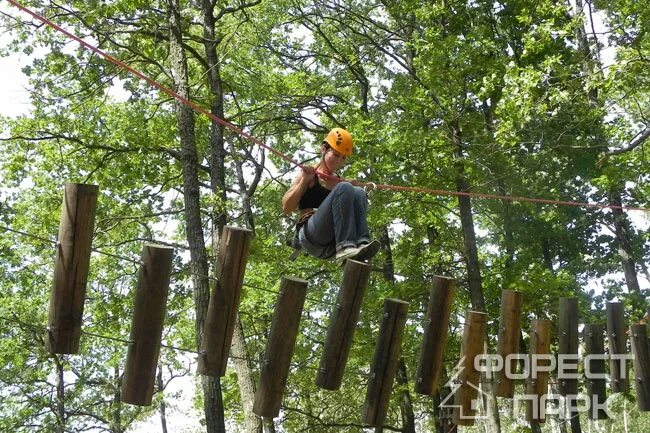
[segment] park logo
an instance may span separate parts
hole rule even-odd
[[[556,370],[558,381],[579,379],[583,377],[588,380],[609,380],[607,373],[591,371],[592,361],[617,361],[620,369],[618,377],[625,380],[627,372],[626,361],[631,361],[635,358],[630,354],[591,354],[584,357],[584,373],[578,373],[578,354],[561,354],[556,357],[548,354],[511,354],[504,358],[497,354],[481,354],[474,357],[473,368],[487,381],[493,381],[503,377],[513,380],[535,381],[542,374],[548,374]],[[513,397],[512,411],[515,417],[526,416],[526,410],[533,419],[542,419],[547,415],[554,415],[563,420],[569,419],[577,413],[589,412],[594,416],[600,412],[606,413],[611,419],[614,415],[609,411],[611,395],[605,401],[599,401],[598,395],[571,394],[565,395],[553,393],[534,394],[524,393]],[[440,403],[439,408],[445,410],[454,410],[456,419],[467,420],[485,419],[487,415],[479,415],[480,400],[490,395],[478,384],[464,379],[465,357],[463,356],[456,365],[450,378],[445,384],[451,391]],[[457,398],[458,392],[463,386],[475,391],[466,414],[462,404],[458,404]],[[520,373],[515,372],[517,363],[511,361],[519,361],[523,366]]]

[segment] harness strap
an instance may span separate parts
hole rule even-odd
[[[291,261],[295,261],[300,254],[301,250],[301,248],[295,248],[291,255],[289,256],[289,260]]]
[[[308,228],[307,224],[309,219],[314,215],[316,209],[303,209],[303,213],[302,213],[296,226],[296,230],[303,228],[305,238],[312,244],[317,245],[319,244],[313,241],[313,239],[311,238],[307,229]]]
[[[300,229],[304,227],[304,234],[306,239],[311,243],[312,241],[309,237],[306,225],[310,217],[315,213],[315,209],[310,208],[308,209],[302,209],[301,214],[295,228],[295,236],[298,236]],[[295,261],[300,254],[302,248],[298,242],[297,246],[294,246],[294,250],[288,259],[291,261]]]

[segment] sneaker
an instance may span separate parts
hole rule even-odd
[[[369,243],[364,244],[359,247],[360,251],[356,257],[356,260],[363,261],[369,260],[375,256],[378,252],[380,248],[380,242],[374,240]]]
[[[348,259],[354,258],[358,255],[362,248],[360,247],[346,247],[336,253],[335,260],[337,264],[341,265]]]

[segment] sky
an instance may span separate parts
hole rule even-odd
[[[28,64],[30,61],[26,55],[14,55],[9,57],[0,57],[0,75],[2,82],[0,86],[0,115],[10,117],[14,117],[28,113],[31,106],[28,94],[26,90],[28,83],[26,76],[22,73],[21,68]],[[6,44],[7,37],[3,34],[0,38],[0,47]]]

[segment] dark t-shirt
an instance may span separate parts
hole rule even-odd
[[[329,194],[332,191],[322,186],[318,180],[316,180],[315,185],[307,190],[302,197],[299,202],[299,209],[318,208],[325,199]]]

